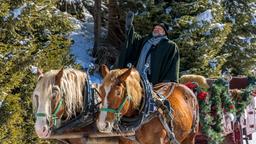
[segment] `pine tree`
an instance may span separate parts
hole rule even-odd
[[[145,0],[140,3],[137,3],[135,11],[136,13],[135,22],[134,22],[136,31],[142,35],[149,34],[152,29],[153,24],[161,21],[166,23],[170,25],[169,38],[176,42],[180,50],[181,58],[181,62],[180,66],[183,74],[188,73],[200,74],[209,77],[219,76],[222,66],[225,61],[226,55],[220,53],[224,44],[226,41],[227,37],[231,31],[231,24],[224,21],[224,10],[223,3],[217,0],[215,1],[202,0],[194,1],[169,1],[161,2],[149,0]],[[156,6],[155,3],[159,3]]]
[[[197,0],[199,1],[181,2],[174,2],[169,4],[171,9],[170,13],[172,17],[171,26],[172,30],[171,33],[171,37],[177,43],[180,49],[181,57],[181,70],[187,73],[191,73],[200,74],[209,77],[214,77],[219,76],[222,66],[225,61],[225,56],[220,53],[224,44],[226,41],[227,37],[231,30],[231,24],[224,21],[224,11],[223,2],[219,1]]]
[[[50,69],[58,69],[65,65],[69,65],[73,63],[73,61],[69,54],[68,48],[71,43],[66,37],[67,34],[72,28],[71,24],[66,16],[60,13],[57,9],[53,7],[56,4],[49,1],[16,0],[3,0],[0,5],[0,29],[1,33],[0,38],[0,100],[1,103],[0,112],[1,117],[0,122],[0,142],[4,144],[11,143],[19,143],[23,144],[32,143],[49,143],[49,142],[38,139],[34,131],[34,116],[32,111],[31,96],[36,83],[36,77],[30,71],[30,66],[33,65],[38,66],[46,71]]]
[[[226,10],[225,12],[225,16],[226,20],[232,23],[232,31],[230,35],[228,36],[228,40],[225,44],[222,52],[228,54],[227,61],[223,67],[227,68],[231,69],[232,74],[235,75],[247,75],[251,74],[251,70],[255,68],[256,66],[256,8],[255,1],[253,4],[253,0],[244,0],[242,1],[238,0],[230,1],[226,0],[225,3]]]

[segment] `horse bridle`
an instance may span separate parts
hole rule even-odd
[[[125,103],[129,100],[129,101],[131,100],[131,96],[129,95],[126,95],[127,93],[127,91],[125,91],[124,94],[125,95],[127,96],[124,97],[121,103],[118,107],[119,108],[113,109],[115,108],[101,108],[100,111],[113,113],[115,117],[114,121],[117,122],[119,122],[121,118],[121,111],[124,107]]]
[[[126,102],[126,101],[131,99],[131,96],[127,95],[123,100],[122,102],[117,109],[111,108],[101,108],[100,111],[103,111],[112,113],[115,115],[115,119],[118,123],[120,121],[121,115],[121,110],[123,109],[124,105]]]
[[[52,115],[48,118],[52,118],[49,120],[51,120],[49,126],[50,124],[50,128],[56,128],[57,126],[57,120],[61,118],[57,115],[60,110],[61,107],[63,103],[63,98],[64,97],[60,96],[60,99],[57,103],[57,105],[51,114]],[[47,117],[47,114],[45,113],[36,113],[36,117]],[[51,97],[54,97],[52,96],[47,97],[50,99],[50,104],[51,110],[52,112],[52,107],[51,103],[52,105]],[[55,88],[59,89],[59,88],[56,84],[53,88],[53,89]]]

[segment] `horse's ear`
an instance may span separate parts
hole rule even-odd
[[[118,81],[119,80],[122,82],[126,80],[129,75],[130,75],[133,68],[132,66],[131,68],[130,68],[123,73],[123,74],[118,77]]]
[[[44,76],[43,71],[42,69],[37,68],[37,72],[38,80],[39,80]]]
[[[103,77],[104,78],[109,72],[109,70],[107,66],[103,64],[102,64],[100,68],[101,73]]]
[[[56,85],[60,86],[61,80],[61,79],[63,75],[64,68],[62,68],[57,74],[55,77],[55,85]]]

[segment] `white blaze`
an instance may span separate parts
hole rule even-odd
[[[106,111],[100,111],[99,119],[98,124],[98,128],[102,130],[105,129],[106,125],[106,121],[107,113]],[[103,103],[103,108],[108,108],[108,104],[107,101],[108,103],[107,97],[110,91],[111,87],[110,85],[109,87],[105,87],[105,93],[106,93]]]

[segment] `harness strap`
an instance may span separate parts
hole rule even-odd
[[[170,126],[169,126],[167,121],[166,120],[159,111],[157,111],[151,114],[145,119],[143,121],[142,125],[146,123],[147,123],[153,119],[153,118],[158,117],[161,123],[167,132],[168,137],[169,137],[171,142],[174,144],[180,144],[177,140],[174,133],[173,133],[171,128],[170,130]],[[171,124],[172,126],[172,121],[170,122]]]
[[[51,118],[53,122],[53,126],[56,127],[57,125],[57,119],[59,119],[57,115],[57,114],[59,111],[61,107],[63,102],[63,98],[62,97],[58,103],[57,107],[52,114]],[[36,113],[36,117],[46,117],[47,116],[46,113]]]
[[[200,120],[199,115],[199,106],[197,102],[196,97],[194,97],[194,101],[193,105],[194,103],[194,108],[195,108],[193,112],[193,120],[191,132],[195,133],[197,131],[197,127],[195,126],[199,125],[199,118]]]
[[[168,100],[166,96],[171,96],[170,95],[172,94],[175,87],[175,83],[167,83],[168,85],[166,86],[162,84],[157,85],[155,89],[155,95],[154,93],[153,98],[156,104],[156,106],[162,110],[165,117],[168,123],[172,124],[170,125],[171,129],[173,128],[172,122],[173,118],[173,111],[174,111],[171,106],[170,102]],[[165,93],[166,91],[168,92],[167,94]],[[167,95],[165,96],[162,95]]]
[[[56,109],[55,110],[52,114],[52,118],[54,127],[58,126],[57,125],[57,119],[59,119],[57,115],[57,113],[58,113],[63,102],[63,99],[61,98],[58,104]]]
[[[176,138],[174,132],[172,131],[167,123],[165,118],[159,113],[158,118],[159,116],[160,121],[167,132],[168,137],[169,137],[171,142],[174,144],[180,144]]]
[[[156,85],[155,90],[155,95],[153,95],[154,100],[156,104],[156,106],[162,110],[163,114],[159,112],[158,116],[163,126],[167,132],[168,136],[170,140],[173,144],[179,144],[179,142],[177,140],[173,131],[173,110],[170,103],[167,98],[169,98],[162,95],[170,96],[173,93],[176,83],[171,83],[167,85],[168,86],[162,84]]]
[[[36,113],[36,116],[39,117],[46,117],[46,114],[44,113]]]
[[[172,94],[174,89],[175,89],[175,85],[178,83],[171,82],[167,82],[169,83],[164,83],[156,84],[154,87],[154,92],[158,94],[159,94],[161,95],[157,95],[162,99],[166,99]],[[161,97],[162,95],[166,95],[168,97]],[[167,92],[169,93],[166,93]]]

